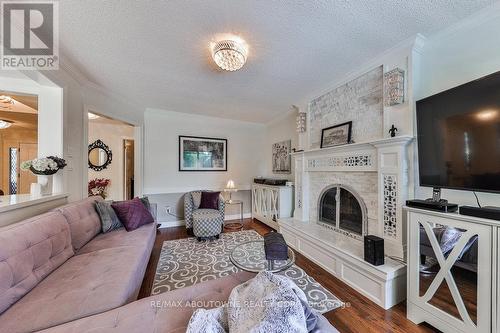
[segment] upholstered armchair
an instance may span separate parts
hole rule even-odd
[[[185,194],[184,199],[184,216],[187,230],[189,235],[193,235],[199,239],[197,240],[214,237],[218,238],[223,229],[225,204],[222,195],[219,196],[218,205],[218,209],[201,209],[199,208],[201,201],[201,195],[203,191],[193,191]]]

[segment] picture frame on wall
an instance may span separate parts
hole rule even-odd
[[[272,144],[272,169],[273,173],[278,174],[291,174],[291,140],[286,140]]]
[[[351,142],[352,130],[352,121],[351,121],[336,125],[323,129],[322,128],[321,143],[321,148],[325,148],[340,145],[347,144]]]
[[[227,139],[191,136],[179,136],[179,171],[227,171]]]

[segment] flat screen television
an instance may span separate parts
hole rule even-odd
[[[467,83],[416,102],[418,153],[420,186],[489,192],[500,192],[500,72]]]

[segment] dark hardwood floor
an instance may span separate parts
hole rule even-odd
[[[405,303],[401,303],[387,311],[383,309],[300,254],[296,253],[296,264],[306,271],[312,277],[344,302],[349,303],[348,307],[336,309],[325,314],[326,318],[342,333],[389,332],[440,332],[427,325],[416,325],[406,319],[406,308]],[[188,237],[184,227],[171,228],[158,230],[154,247],[139,294],[139,299],[150,296],[161,248],[164,241]],[[245,230],[252,229],[263,235],[272,229],[256,220],[247,219],[243,221]]]

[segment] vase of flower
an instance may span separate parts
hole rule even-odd
[[[40,193],[32,193],[30,194],[51,195],[53,191],[53,175],[66,166],[65,160],[61,158],[53,156],[48,156],[48,157],[33,159],[34,160],[25,161],[21,163],[21,169],[24,171],[29,171],[38,176],[38,184],[41,186],[32,186],[31,189],[39,189]]]
[[[53,191],[53,175],[38,175],[38,182],[40,185],[40,194],[43,196],[47,195],[51,195]]]
[[[110,179],[101,178],[97,178],[97,179],[90,180],[88,184],[88,193],[89,197],[98,195],[102,197],[104,199],[106,199],[107,195],[107,187],[110,183]]]

